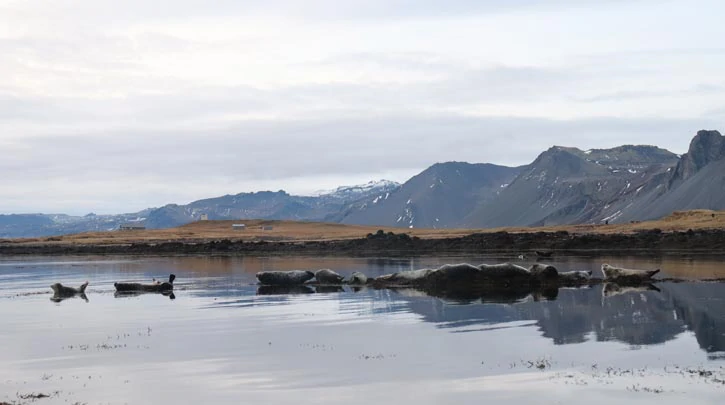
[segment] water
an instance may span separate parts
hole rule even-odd
[[[492,263],[513,259],[502,257],[430,257],[410,259],[321,258],[183,257],[123,258],[24,257],[0,259],[0,402],[26,403],[22,396],[40,393],[51,395],[37,403],[142,404],[169,403],[293,403],[297,404],[444,403],[609,403],[721,403],[725,392],[725,284],[696,282],[658,283],[656,289],[603,294],[603,286],[583,289],[561,289],[554,301],[536,301],[530,297],[516,303],[462,303],[431,297],[414,290],[364,289],[336,291],[297,290],[297,294],[262,294],[254,284],[256,271],[331,268],[345,275],[361,270],[370,276],[455,262]],[[725,273],[720,258],[676,259],[660,258],[565,258],[551,259],[562,270],[595,270],[604,262],[631,267],[662,268],[666,276],[692,279],[722,277]],[[164,279],[172,272],[177,275],[175,299],[157,294],[115,298],[113,281]],[[59,281],[74,287],[88,279],[87,302],[79,298],[51,302],[49,285]]]

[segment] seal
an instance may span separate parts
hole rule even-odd
[[[504,280],[508,278],[514,278],[523,277],[527,278],[531,277],[531,272],[527,269],[518,265],[510,263],[501,263],[497,264],[481,264],[477,267],[482,271],[487,273],[489,278]]]
[[[89,301],[85,293],[86,288],[89,283],[87,281],[78,288],[68,287],[70,286],[65,286],[60,283],[56,283],[50,286],[54,293],[50,300],[58,303],[66,299],[75,297],[79,297],[87,302]]]
[[[579,284],[584,284],[589,282],[592,275],[592,271],[571,271],[567,272],[563,272],[559,273],[559,279],[562,284],[572,284],[570,285]]]
[[[173,290],[173,283],[176,277],[174,274],[170,274],[168,282],[161,282],[154,279],[152,283],[148,284],[138,283],[116,282],[114,286],[118,292],[169,292]]]
[[[652,277],[660,271],[660,269],[652,270],[646,270],[628,269],[609,265],[605,263],[601,267],[603,273],[607,281],[612,281],[621,284],[636,284],[648,282],[652,279]]]
[[[368,278],[366,275],[360,272],[353,272],[347,281],[348,284],[353,285],[362,285],[367,284]]]
[[[315,277],[315,273],[310,271],[295,270],[291,271],[265,271],[256,273],[256,277],[261,285],[299,285],[304,283]]]
[[[559,275],[558,270],[554,266],[538,263],[536,263],[530,266],[529,271],[531,275],[539,280],[554,280],[558,279]]]
[[[61,297],[71,297],[77,294],[84,294],[87,286],[88,286],[89,282],[87,281],[77,289],[72,287],[65,286],[60,283],[56,283],[50,286],[54,293],[54,296]]]
[[[377,282],[389,284],[407,285],[422,281],[429,275],[435,271],[437,271],[433,269],[421,269],[417,270],[408,270],[380,276],[374,279]]]
[[[341,284],[345,278],[340,275],[332,270],[328,269],[322,269],[315,272],[315,277],[318,282],[322,284]]]

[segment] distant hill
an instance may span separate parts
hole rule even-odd
[[[224,196],[200,200],[184,205],[173,204],[129,214],[72,216],[61,214],[44,214],[0,215],[0,237],[32,237],[117,229],[120,224],[130,222],[145,224],[147,228],[170,228],[198,220],[204,215],[215,220],[258,219],[283,219],[408,228],[481,228],[511,226],[537,226],[608,223],[614,224],[661,218],[675,211],[699,209],[725,210],[725,138],[716,130],[702,130],[692,139],[688,152],[680,157],[656,146],[626,145],[608,149],[583,150],[556,145],[543,152],[530,164],[519,167],[507,167],[485,163],[447,162],[434,164],[403,184],[383,180],[355,186],[346,186],[309,196],[295,196],[282,191],[265,191]]]
[[[535,161],[528,166],[492,201],[481,202],[466,218],[465,225],[475,227],[523,226],[538,226],[609,221],[615,221],[622,212],[616,208],[630,203],[645,188],[677,164],[678,156],[668,151],[652,146],[640,146],[627,145],[610,149],[597,149],[584,151],[574,148],[555,146],[539,155]]]
[[[473,164],[462,162],[448,162],[435,164],[412,178],[392,193],[381,194],[367,200],[362,200],[357,205],[351,206],[337,216],[330,218],[337,222],[352,224],[407,227],[438,228],[460,227],[464,218],[478,205],[492,201],[503,188],[514,179],[521,169],[489,164]]]

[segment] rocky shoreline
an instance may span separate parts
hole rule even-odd
[[[226,239],[197,242],[176,241],[116,244],[13,243],[0,243],[0,255],[83,255],[87,254],[140,255],[178,255],[201,254],[237,255],[251,254],[260,255],[331,255],[364,256],[383,255],[394,256],[409,256],[448,253],[476,254],[485,253],[496,253],[527,254],[536,251],[555,251],[559,253],[634,254],[663,254],[670,253],[693,254],[725,254],[725,230],[690,230],[683,232],[662,232],[659,228],[630,234],[575,234],[564,231],[554,232],[511,233],[505,232],[471,234],[463,237],[431,239],[422,239],[405,234],[379,231],[364,238],[332,241],[237,241]]]

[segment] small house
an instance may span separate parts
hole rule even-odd
[[[207,221],[209,220],[208,215],[209,214],[201,214],[200,217],[200,221]]]
[[[269,225],[265,225],[261,226],[261,228],[263,231],[271,231],[273,228],[273,226]]]
[[[127,224],[123,224],[119,225],[119,230],[144,230],[146,229],[144,224],[140,223],[125,223]]]
[[[246,225],[244,224],[232,224],[232,229],[235,230],[244,230],[246,229]]]

